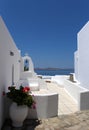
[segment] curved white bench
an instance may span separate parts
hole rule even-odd
[[[36,103],[36,109],[29,109],[28,116],[27,118],[48,118],[53,117],[58,115],[58,94],[56,93],[48,93],[46,94],[36,94],[34,95]]]

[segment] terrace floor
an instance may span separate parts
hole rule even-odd
[[[73,113],[77,111],[78,111],[78,107],[76,102],[74,101],[72,97],[70,97],[70,95],[66,92],[65,88],[61,85],[59,85],[55,83],[50,82],[52,83],[47,83],[47,85],[48,89],[52,92],[57,92],[59,94],[58,107],[58,115],[67,114]]]

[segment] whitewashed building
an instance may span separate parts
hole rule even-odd
[[[77,50],[74,54],[74,67],[75,73],[71,75],[74,75],[73,80],[72,82],[70,79],[71,78],[64,80],[64,86],[67,91],[77,104],[78,106],[78,110],[85,110],[89,109],[89,22],[87,22],[87,24],[78,32],[77,37]]]
[[[87,89],[89,89],[89,22],[87,22],[85,26],[81,29],[77,35],[77,51],[75,53],[75,78],[80,82],[81,86],[82,86]]]
[[[9,85],[10,86],[13,82],[17,82],[19,80],[20,72],[20,62],[19,62],[21,57],[20,54],[20,52],[16,46],[10,34],[1,17],[0,18],[0,130],[1,128],[1,127],[4,121],[6,114],[5,116],[5,111],[4,107],[5,109],[4,99],[3,92],[6,91],[7,91]]]
[[[38,77],[36,73],[34,71],[34,66],[31,57],[30,57],[27,55],[23,57],[21,57],[20,51],[16,46],[16,45],[9,32],[2,18],[0,16],[0,129],[1,129],[3,124],[5,120],[5,119],[9,117],[9,108],[11,103],[9,99],[4,96],[3,93],[8,91],[8,87],[14,84],[18,87],[22,84],[24,86],[29,85],[31,90],[35,91],[40,89],[41,88],[46,88],[46,84],[44,80],[39,78]],[[46,100],[48,99],[48,96],[53,99],[58,99],[58,94],[51,94],[47,96],[46,97],[45,99],[45,95],[43,99]],[[57,109],[52,111],[51,112],[49,108],[48,117],[49,116],[57,113]],[[39,105],[38,106],[38,113],[41,113],[40,116],[44,116],[44,114],[42,112],[40,112]],[[41,110],[48,111],[48,109],[46,110],[47,107]],[[40,97],[39,95],[39,99],[40,101]],[[52,107],[53,105],[53,103],[52,102]],[[56,102],[55,102],[56,104],[58,103]],[[54,106],[58,106],[56,105],[54,105]],[[50,112],[52,113],[50,114],[49,114]],[[40,103],[39,101],[38,103]],[[37,116],[37,113],[36,114]]]
[[[77,93],[78,97],[77,100],[78,98],[79,109],[82,110],[89,109],[89,20],[82,29],[78,32],[77,37],[77,50],[74,54],[74,63],[75,75],[75,79],[77,82],[77,87],[75,87],[75,92],[77,89],[78,95]]]
[[[0,16],[0,130],[1,128],[3,123],[6,118],[8,118],[9,115],[8,111],[10,103],[9,102],[5,97],[3,94],[3,93],[8,91],[8,87],[14,84],[18,85],[17,84],[21,81],[21,83],[25,83],[24,80],[26,80],[26,84],[28,80],[25,79],[30,78],[31,83],[35,82],[35,85],[37,85],[38,85],[38,79],[36,73],[34,71],[34,66],[32,61],[30,57],[29,56],[21,57],[20,50],[17,49],[19,48],[17,48],[15,43],[8,30],[2,18]],[[24,71],[25,64],[25,60],[28,61],[28,71]],[[43,83],[44,82],[39,80],[40,85],[43,84]],[[36,88],[33,89],[39,88],[38,87],[39,86],[36,86]]]

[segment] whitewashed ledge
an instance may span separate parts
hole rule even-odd
[[[45,76],[42,76],[42,79],[47,82],[51,82],[52,80],[52,76],[47,75],[43,75]]]
[[[54,77],[53,75],[51,81],[54,82],[55,82],[61,85],[64,85],[64,80],[68,79],[69,77],[69,75],[55,75]]]
[[[69,75],[57,75],[53,76],[47,75],[42,76],[41,74],[42,79],[45,81],[54,82],[58,84],[63,85],[64,84],[64,80],[67,79],[69,79]]]
[[[78,109],[81,110],[85,110],[89,109],[89,90],[81,86],[82,85],[75,82],[71,82],[70,80],[65,80],[64,83],[64,87],[65,89],[68,93],[75,101],[78,105]]]

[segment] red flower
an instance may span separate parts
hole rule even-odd
[[[27,89],[23,88],[23,92],[28,92]]]
[[[34,105],[34,99],[31,94],[30,96],[30,93],[32,93],[28,90],[30,90],[29,86],[22,87],[24,86],[21,85],[18,90],[16,87],[16,86],[13,85],[9,87],[8,86],[9,92],[6,93],[7,94],[5,95],[13,101],[17,103],[17,105],[26,105],[31,108],[32,106],[33,105],[33,108],[35,108],[35,104],[34,106],[33,103]],[[4,95],[5,93],[1,93]]]
[[[27,91],[30,91],[30,88],[27,86],[25,86],[25,89],[27,89]]]
[[[30,88],[26,86],[26,87],[23,88],[23,92],[27,92],[31,89]]]

